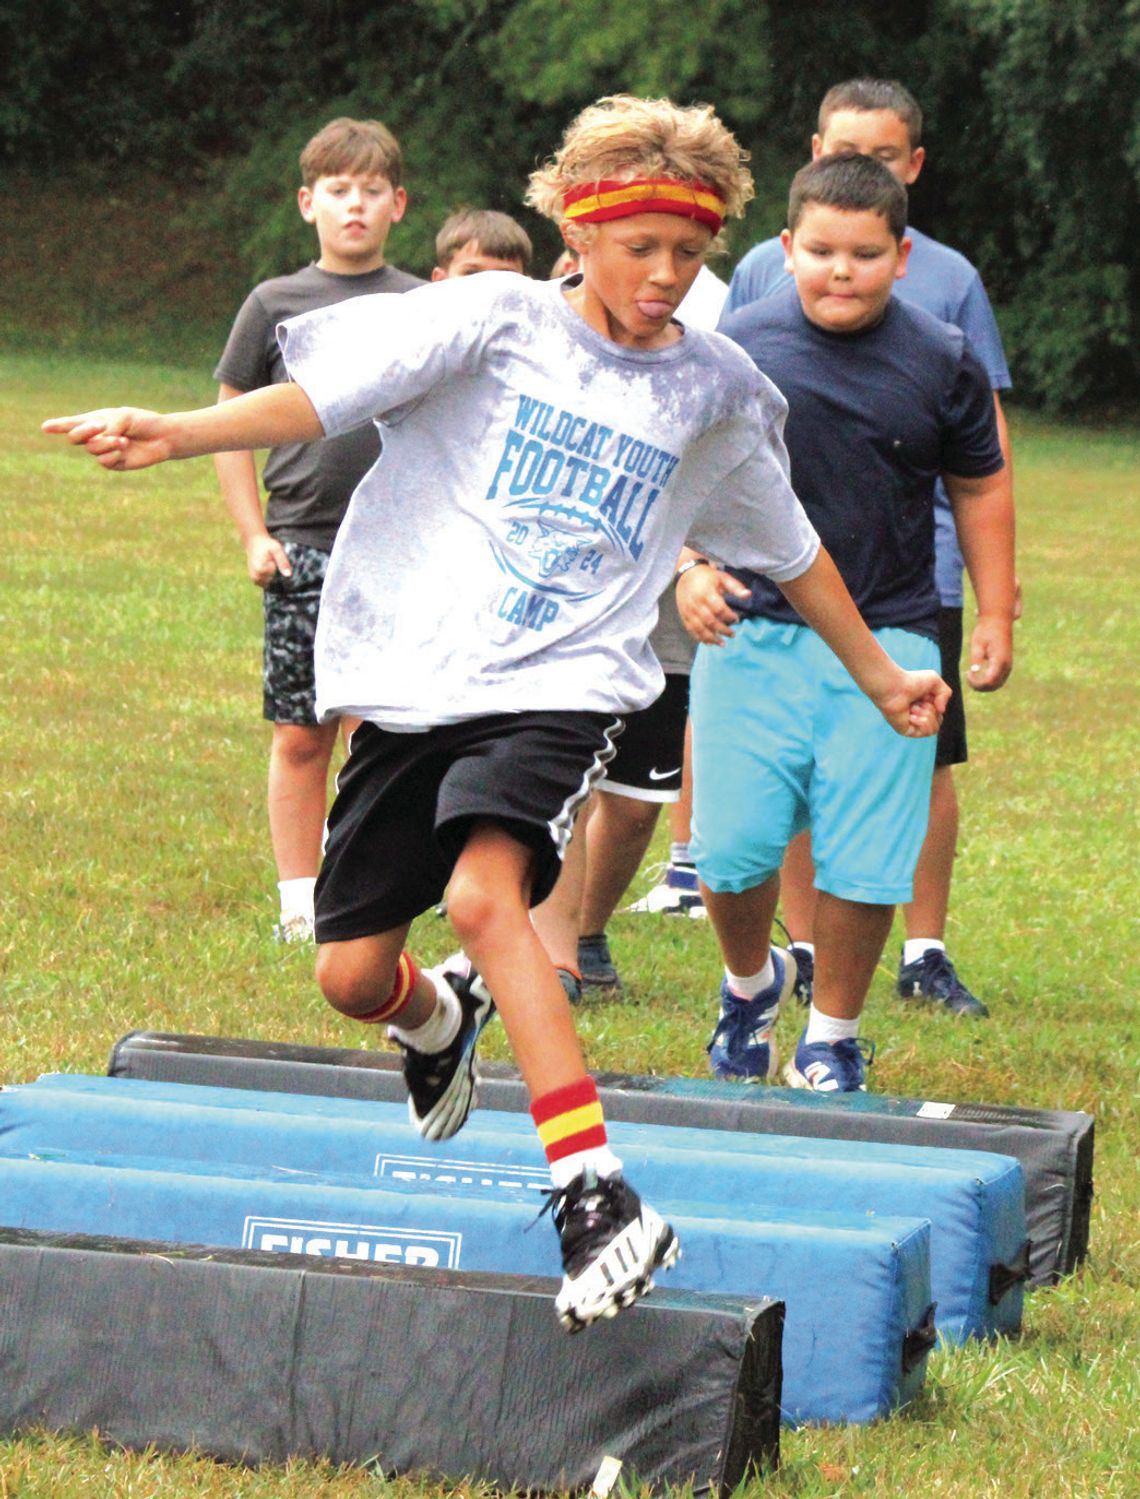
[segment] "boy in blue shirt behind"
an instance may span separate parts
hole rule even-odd
[[[789,401],[785,433],[794,487],[871,630],[889,653],[913,670],[937,667],[939,612],[934,560],[934,490],[943,478],[980,611],[970,646],[970,682],[983,691],[1001,687],[1011,669],[1014,598],[1012,499],[987,376],[961,331],[890,295],[907,264],[906,190],[887,168],[868,156],[848,153],[814,161],[794,178],[782,247],[795,282],[723,319],[721,329],[743,347]],[[781,1001],[794,984],[796,959],[769,944],[785,846],[801,830],[812,829],[817,875],[814,994],[806,1029],[785,1075],[794,1086],[848,1092],[865,1086],[858,1020],[897,905],[909,900],[929,804],[935,745],[881,734],[835,656],[766,578],[732,568],[691,567],[678,581],[678,603],[687,626],[723,648],[699,651],[692,687],[695,858],[726,965],[720,1016],[709,1049],[717,1076],[750,1080],[776,1075],[773,1028]]]

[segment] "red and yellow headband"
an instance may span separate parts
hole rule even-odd
[[[600,180],[578,186],[566,192],[563,199],[564,217],[573,222],[603,222],[646,212],[670,213],[708,225],[716,235],[725,220],[726,201],[711,187],[699,181],[658,178],[627,181]]]

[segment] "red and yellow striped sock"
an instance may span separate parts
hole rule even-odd
[[[603,1176],[620,1170],[620,1162],[609,1149],[603,1113],[594,1081],[588,1075],[576,1082],[543,1095],[531,1103],[530,1110],[557,1186],[565,1184],[590,1164]]]
[[[366,1024],[376,1024],[393,1021],[407,1005],[415,988],[417,970],[410,954],[405,950],[400,953],[392,990],[387,1000],[374,1011],[350,1017]]]

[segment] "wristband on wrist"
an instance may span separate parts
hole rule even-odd
[[[674,587],[687,572],[696,567],[711,565],[709,559],[702,557],[698,557],[686,561],[677,569],[674,575],[673,582]]]

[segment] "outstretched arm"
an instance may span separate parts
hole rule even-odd
[[[41,424],[44,433],[64,435],[72,445],[82,445],[105,468],[122,472],[142,468],[164,461],[218,452],[254,450],[287,442],[309,442],[325,436],[312,404],[301,388],[293,383],[264,387],[208,408],[165,415],[135,408],[109,408],[73,416],[52,418]]]

